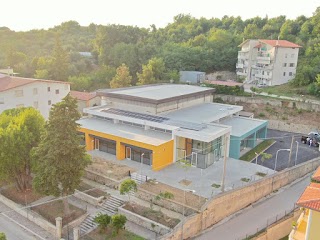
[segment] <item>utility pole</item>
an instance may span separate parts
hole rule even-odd
[[[294,140],[294,136],[292,136],[292,139],[290,149],[289,155],[288,166],[287,167],[289,168],[291,163],[291,159],[293,146]]]

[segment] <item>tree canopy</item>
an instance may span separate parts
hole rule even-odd
[[[80,117],[77,107],[76,100],[69,95],[67,95],[62,101],[54,105],[51,110],[49,115],[49,119],[47,123],[39,145],[34,151],[35,169],[35,176],[33,180],[33,184],[36,190],[41,193],[47,195],[61,196],[64,197],[73,193],[75,189],[79,186],[82,175],[83,176],[85,167],[90,163],[89,156],[86,154],[85,147],[80,145],[80,137],[77,132],[79,126],[76,122]],[[69,210],[65,197],[64,200],[66,214]]]
[[[320,28],[320,10],[319,6],[310,18],[302,15],[294,19],[288,19],[282,15],[272,18],[266,17],[256,17],[244,20],[238,16],[224,16],[220,18],[195,18],[188,14],[180,14],[174,17],[172,22],[163,28],[158,28],[154,25],[144,28],[111,24],[106,26],[91,24],[87,27],[81,26],[75,21],[66,22],[47,30],[33,30],[26,32],[15,32],[5,27],[0,28],[0,67],[5,68],[10,66],[23,77],[32,77],[62,80],[70,79],[78,83],[75,88],[87,91],[110,86],[111,79],[115,77],[115,69],[125,65],[128,69],[132,85],[162,81],[168,81],[170,77],[175,78],[177,72],[183,70],[210,72],[224,70],[235,71],[239,44],[244,40],[249,38],[264,39],[285,39],[301,45],[297,72],[292,84],[299,86],[304,86],[315,83],[315,78],[320,71],[320,61],[318,52]],[[163,75],[159,77],[149,65],[155,59],[162,59],[165,68],[160,68]],[[113,69],[112,76],[103,74],[106,68]]]
[[[19,191],[24,191],[30,188],[31,179],[32,163],[31,152],[33,148],[38,146],[43,128],[44,124],[44,120],[40,113],[33,108],[18,108],[7,110],[0,114],[0,178],[14,182]]]

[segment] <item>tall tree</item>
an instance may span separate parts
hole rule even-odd
[[[23,191],[30,187],[31,179],[31,150],[35,147],[37,147],[40,141],[40,137],[44,124],[44,120],[38,111],[32,108],[16,108],[18,109],[5,110],[0,116],[0,176],[1,178],[15,183],[18,190]]]
[[[129,68],[124,64],[123,64],[116,69],[116,74],[110,82],[110,87],[112,88],[116,88],[127,87],[131,85],[131,82],[132,78],[130,75]]]
[[[68,215],[70,211],[66,196],[73,193],[80,183],[85,168],[90,162],[89,156],[86,154],[85,147],[80,145],[80,138],[77,132],[79,126],[76,122],[80,117],[80,113],[78,112],[76,100],[69,95],[67,95],[62,101],[54,105],[50,112],[49,119],[45,127],[45,131],[42,137],[40,145],[36,149],[34,153],[34,159],[36,163],[35,170],[35,176],[33,180],[33,185],[38,192],[48,195],[61,196],[63,198],[65,214]]]
[[[68,74],[69,68],[69,56],[67,52],[63,49],[60,38],[61,37],[57,36],[55,46],[53,50],[53,59],[51,73],[53,79],[62,81],[66,81],[68,77],[69,73]]]

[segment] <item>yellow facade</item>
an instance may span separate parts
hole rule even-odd
[[[304,210],[304,211],[299,218],[296,230],[293,230],[291,234],[290,235],[290,239],[293,240],[315,240],[320,239],[319,222],[320,224],[320,212],[319,212],[309,209]]]
[[[173,153],[174,141],[172,140],[158,146],[155,146],[149,143],[138,142],[133,140],[120,137],[95,131],[83,128],[80,128],[79,131],[85,134],[86,149],[87,151],[94,150],[94,138],[92,135],[103,138],[115,141],[116,143],[116,157],[119,161],[125,159],[125,144],[126,144],[142,148],[151,150],[153,154],[152,165],[152,169],[156,171],[160,170],[169,165],[173,162]]]
[[[320,212],[314,211],[315,210],[310,210],[310,216],[308,221],[307,232],[306,234],[307,238],[306,238],[307,240],[320,239],[320,231],[319,227],[320,219]]]

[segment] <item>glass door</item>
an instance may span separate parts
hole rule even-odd
[[[95,150],[99,150],[99,139],[95,139],[94,144],[94,148]]]

